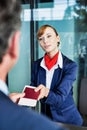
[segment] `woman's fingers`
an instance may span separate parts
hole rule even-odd
[[[43,98],[48,96],[49,90],[49,89],[45,87],[45,86],[41,84],[42,85],[40,85],[37,87],[35,89],[36,93],[37,91],[41,91],[40,92],[38,99],[39,100]]]

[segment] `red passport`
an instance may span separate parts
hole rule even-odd
[[[35,90],[35,87],[27,86],[26,86],[24,90],[25,95],[24,98],[36,99],[37,100],[39,95],[39,91],[37,92],[35,92],[34,88]]]
[[[23,91],[25,94],[25,96],[19,100],[18,104],[20,105],[27,106],[35,107],[36,106],[38,97],[40,93],[39,91],[37,92],[35,92],[34,88],[35,90],[35,87],[26,85],[23,90]]]

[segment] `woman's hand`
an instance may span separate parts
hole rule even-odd
[[[10,92],[9,97],[14,103],[17,103],[19,99],[25,96],[25,93],[11,93]]]
[[[42,85],[40,85],[37,87],[35,89],[36,93],[37,91],[41,91],[40,92],[38,99],[39,100],[43,98],[48,96],[49,92],[49,88],[48,88],[41,84]]]

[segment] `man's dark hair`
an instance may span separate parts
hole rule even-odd
[[[2,58],[6,52],[6,51],[8,47],[8,42],[10,37],[15,31],[20,29],[21,21],[20,15],[21,11],[21,4],[19,0],[0,0],[0,63],[2,62]]]

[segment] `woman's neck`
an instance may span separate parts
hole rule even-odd
[[[56,52],[57,54],[59,50],[58,49],[52,52],[47,53],[47,55],[51,58],[53,58],[56,54]]]

